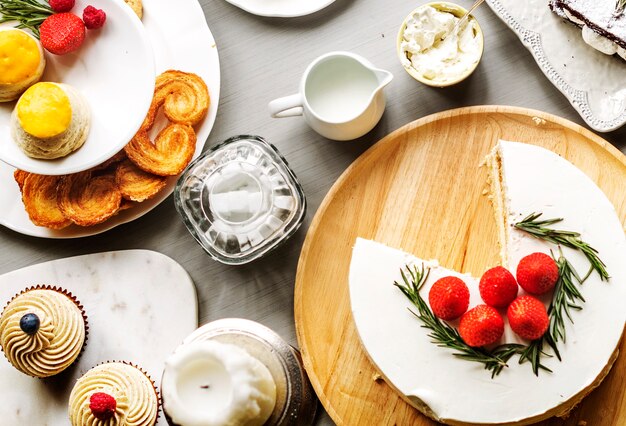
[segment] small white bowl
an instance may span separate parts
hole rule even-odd
[[[69,84],[79,90],[85,97],[91,110],[91,127],[87,140],[81,148],[65,157],[54,160],[33,159],[25,155],[11,138],[10,117],[16,102],[0,103],[0,160],[22,170],[45,175],[62,175],[86,170],[105,161],[124,147],[132,138],[143,122],[152,100],[156,74],[152,47],[142,23],[123,0],[77,0],[72,12],[80,17],[85,7],[90,4],[106,12],[107,18],[104,27],[98,30],[87,30],[84,44],[75,52],[62,56],[57,56],[46,52],[46,68],[42,80]]]
[[[448,87],[460,83],[472,74],[479,64],[483,54],[484,48],[484,36],[481,28],[474,16],[470,15],[468,19],[473,21],[476,25],[477,34],[480,44],[480,52],[479,57],[474,66],[468,69],[466,73],[460,75],[455,79],[443,82],[439,82],[431,79],[427,79],[411,66],[402,66],[408,74],[416,80],[431,87]],[[401,61],[406,57],[406,53],[402,50],[401,45],[408,20],[417,12],[426,7],[430,6],[437,10],[451,13],[457,17],[461,17],[468,11],[461,6],[454,3],[446,2],[432,2],[423,5],[415,9],[406,17],[401,26],[398,34],[396,47],[398,57]]]

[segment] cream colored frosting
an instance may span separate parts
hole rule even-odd
[[[85,321],[82,314],[76,303],[63,293],[53,290],[38,289],[28,291],[14,298],[7,306],[0,317],[0,345],[8,361],[21,372],[34,377],[48,377],[59,373],[64,370],[76,360],[82,349],[85,339]],[[25,334],[20,327],[20,321],[23,316],[31,312],[40,318],[40,326],[38,331],[32,335]]]
[[[69,403],[69,413],[71,425],[78,426],[150,426],[156,423],[158,412],[158,398],[151,380],[140,370],[133,366],[118,362],[113,362],[100,365],[90,370],[77,381],[71,393]],[[115,399],[117,404],[114,416],[107,420],[99,420],[93,415],[89,406],[91,396],[98,392],[106,393]]]
[[[20,124],[16,107],[11,116],[11,134],[14,141],[26,155],[33,158],[46,159],[51,159],[60,158],[68,155],[82,146],[87,138],[89,132],[91,120],[91,115],[89,106],[83,95],[74,88],[66,84],[58,84],[65,92],[69,98],[72,110],[72,115],[69,127],[59,135],[48,138],[39,138],[29,134],[24,130]]]

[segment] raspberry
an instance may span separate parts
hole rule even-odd
[[[73,8],[75,4],[75,0],[49,0],[49,4],[52,10],[57,13],[61,13],[68,12]]]
[[[518,291],[518,286],[516,281],[512,274],[505,268],[500,266],[487,270],[480,279],[479,288],[480,294],[483,300],[487,305],[498,308],[502,308],[507,306],[516,298]]]
[[[461,318],[459,326],[459,333],[464,342],[471,347],[479,347],[491,344],[497,342],[501,337],[504,332],[504,323],[502,318],[496,309],[487,305],[478,305],[464,314]]]
[[[507,317],[512,330],[522,338],[530,340],[536,340],[543,336],[549,325],[549,318],[545,307],[543,303],[537,299],[531,296],[520,296],[511,303],[507,311]]]
[[[553,289],[559,277],[559,271],[556,262],[547,254],[537,252],[522,258],[518,265],[516,274],[519,285],[528,293],[536,295],[541,295]]]
[[[101,28],[105,24],[106,18],[106,13],[102,9],[98,9],[92,6],[87,6],[83,12],[83,20],[86,28],[92,30]]]
[[[105,421],[112,417],[115,413],[117,406],[116,400],[111,396],[105,393],[101,392],[97,392],[91,395],[90,400],[89,407],[94,416],[95,417],[100,420]]]
[[[470,295],[466,284],[460,278],[449,276],[440,279],[434,283],[429,293],[429,304],[434,314],[439,318],[445,320],[453,320],[458,318],[466,311],[469,305],[469,299]]]

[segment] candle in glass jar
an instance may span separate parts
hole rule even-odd
[[[166,363],[162,384],[163,407],[169,421],[175,425],[186,426],[263,425],[270,416],[276,403],[276,385],[268,369],[259,361],[235,345],[220,343],[216,341],[202,341],[181,345]]]

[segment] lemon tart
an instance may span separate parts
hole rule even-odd
[[[22,94],[12,114],[11,121],[11,133],[14,140],[24,153],[29,157],[41,159],[53,159],[66,156],[81,147],[87,138],[90,126],[90,113],[88,105],[83,96],[72,86],[48,82],[41,82],[32,86]]]
[[[18,98],[22,92],[35,83],[41,78],[45,67],[45,56],[40,42],[34,37],[25,31],[18,29],[0,29],[0,102],[5,102],[14,100]]]

